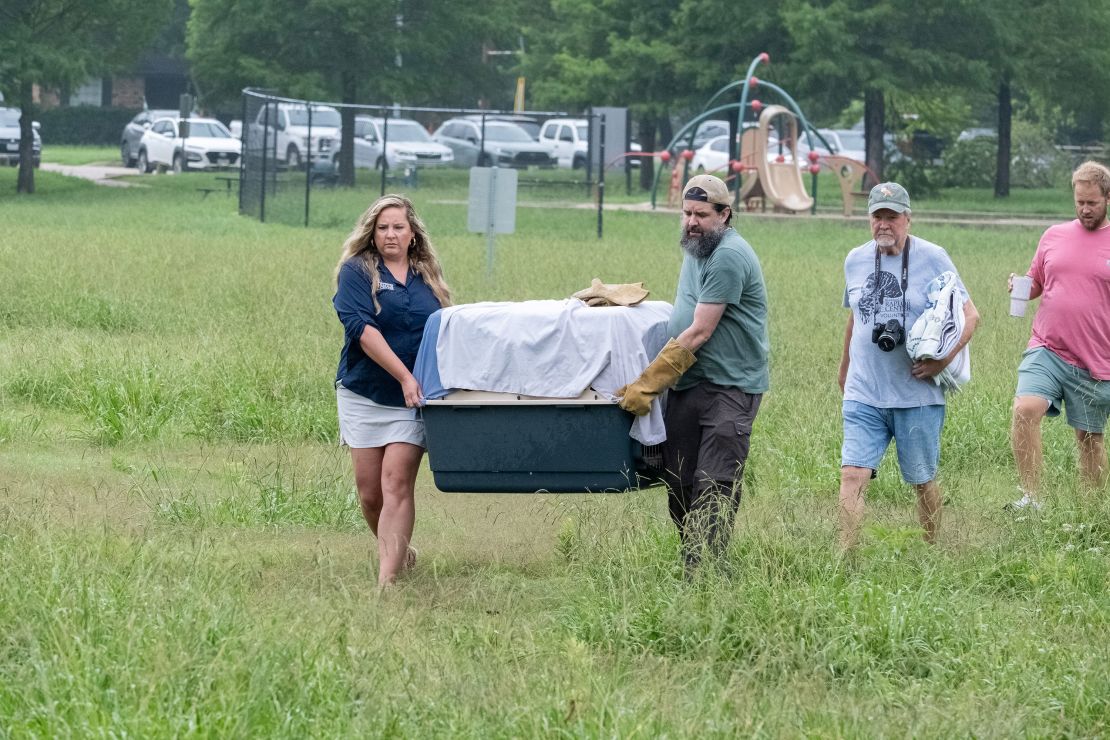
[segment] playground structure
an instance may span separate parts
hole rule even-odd
[[[739,148],[742,153],[746,138],[749,150],[753,152],[754,166],[745,166],[740,172],[751,171],[752,175],[742,182],[737,198],[751,210],[757,197],[762,205],[768,201],[778,210],[794,213],[812,210],[815,204],[815,195],[807,193],[795,155],[798,138],[797,119],[783,106],[773,105],[762,109],[757,127],[744,131]],[[770,158],[770,135],[777,122],[779,153]],[[789,159],[783,152],[784,148],[791,150]]]
[[[817,175],[824,166],[836,175],[842,198],[844,216],[851,216],[855,199],[867,195],[861,191],[866,175],[873,175],[864,163],[836,154],[820,155],[815,151],[818,141],[829,153],[834,150],[805,117],[795,100],[781,87],[753,75],[758,65],[770,63],[770,56],[764,52],[753,59],[744,78],[725,85],[711,97],[702,110],[679,130],[660,156],[664,163],[670,161],[670,153],[680,146],[686,146],[673,165],[668,192],[668,203],[673,203],[688,175],[686,171],[693,154],[690,148],[699,123],[712,118],[726,116],[733,122],[729,145],[729,162],[722,177],[734,193],[734,209],[738,209],[742,200],[747,210],[772,208],[780,213],[816,212]],[[761,100],[749,96],[757,87],[769,90],[782,99],[783,104],[765,106]],[[798,160],[797,152],[798,134],[805,135],[808,146],[808,168]],[[726,94],[737,89],[741,90],[738,102],[713,105]],[[661,169],[656,171],[650,203],[654,209]],[[811,174],[811,187],[807,193],[803,177],[803,169]],[[746,121],[749,110],[755,120]]]

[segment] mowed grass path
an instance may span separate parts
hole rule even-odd
[[[419,569],[384,598],[375,594],[370,536],[357,514],[346,453],[336,446],[332,379],[342,333],[331,308],[331,276],[345,233],[376,192],[313,194],[326,227],[262,225],[236,215],[234,199],[198,196],[212,176],[136,178],[144,187],[112,190],[38,172],[38,195],[17,199],[11,170],[0,173],[0,523],[0,735],[22,736],[643,736],[1097,736],[1108,734],[1110,634],[1108,491],[1086,492],[1074,485],[1074,442],[1062,422],[1046,424],[1046,456],[1054,503],[1040,517],[1008,516],[1000,508],[1015,492],[1007,435],[1010,399],[1030,320],[1008,318],[1005,276],[1026,267],[1040,233],[1028,228],[925,226],[915,232],[949,248],[984,318],[972,346],[974,381],[950,402],[941,461],[948,506],[939,545],[920,544],[909,493],[889,460],[872,486],[864,545],[854,558],[839,559],[834,547],[840,425],[836,373],[846,315],[841,307],[843,255],[867,237],[862,224],[738,217],[736,224],[762,257],[772,309],[772,386],[757,421],[745,494],[727,567],[683,583],[661,489],[600,497],[439,494],[425,469],[418,484]],[[673,214],[607,213],[605,240],[597,241],[594,212],[521,207],[516,235],[498,237],[495,275],[485,278],[485,238],[465,233],[465,206],[442,204],[446,193],[427,187],[412,193],[431,229],[459,301],[559,298],[591,281],[645,281],[655,298],[672,299],[680,259]]]

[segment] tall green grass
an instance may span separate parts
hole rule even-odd
[[[391,593],[376,596],[372,544],[355,502],[347,454],[336,445],[333,376],[342,334],[330,304],[332,272],[346,231],[378,191],[312,193],[332,226],[262,225],[236,215],[234,199],[198,196],[206,175],[132,177],[142,187],[110,190],[41,172],[33,198],[6,195],[11,173],[0,171],[5,230],[0,244],[0,655],[0,727],[10,736],[279,736],[1101,736],[1109,732],[1110,498],[1076,485],[1073,435],[1060,421],[1045,423],[1049,510],[1036,516],[1002,513],[1016,485],[1008,445],[1009,405],[1030,320],[1007,317],[1006,276],[1027,266],[1040,231],[1034,227],[919,225],[914,232],[948,247],[984,318],[972,345],[973,381],[950,402],[942,448],[942,482],[948,502],[937,547],[921,544],[909,492],[889,459],[870,489],[866,532],[859,552],[841,558],[834,547],[840,428],[836,370],[843,334],[841,260],[866,234],[861,223],[737,216],[736,224],[762,257],[771,303],[772,387],[757,419],[744,495],[730,557],[689,584],[681,578],[677,542],[659,489],[603,497],[438,494],[425,468],[418,479],[417,570]],[[596,213],[523,198],[514,235],[498,236],[493,273],[486,277],[486,239],[468,232],[457,183],[426,181],[412,195],[430,227],[458,301],[558,298],[600,279],[645,281],[654,298],[672,298],[680,260],[674,214],[609,212],[604,240],[596,239]]]

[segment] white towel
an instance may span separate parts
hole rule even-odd
[[[949,354],[959,341],[965,325],[963,292],[958,288],[958,277],[951,271],[945,271],[932,280],[927,287],[927,306],[908,333],[906,349],[912,360],[943,358]],[[971,378],[969,351],[966,345],[945,369],[932,379],[946,391],[957,390]]]
[[[444,309],[436,347],[438,367],[443,387],[500,392],[545,397],[574,398],[590,387],[611,399],[620,387],[635,380],[667,341],[667,326],[672,306],[663,301],[646,301],[631,307],[589,307],[579,299],[467,304]],[[661,407],[657,399],[647,416],[636,418],[629,435],[646,446],[660,443],[666,439]]]

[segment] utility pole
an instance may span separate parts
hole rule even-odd
[[[510,49],[502,50],[490,48],[488,44],[483,43],[482,48],[482,55],[483,63],[489,64],[490,57],[515,56],[523,57],[525,53],[525,49],[523,35],[518,35],[519,49]],[[523,76],[518,76],[514,92],[514,112],[520,112],[525,109],[524,100],[524,96],[526,80]]]
[[[403,67],[403,61],[401,49],[401,41],[404,24],[403,5],[403,0],[397,0],[397,12],[395,16],[395,24],[397,31],[395,45],[395,66],[399,69]]]

